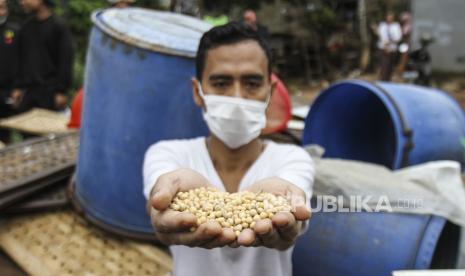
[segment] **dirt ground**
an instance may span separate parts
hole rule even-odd
[[[464,110],[465,108],[465,76],[461,76],[463,77],[456,77],[442,82],[437,86],[442,90],[447,92],[451,95],[455,97],[455,98],[459,103],[462,107]]]
[[[315,84],[309,85],[294,81],[288,81],[290,82],[285,84],[287,85],[292,99],[293,106],[307,105],[312,103],[322,90],[323,90],[331,84],[325,81],[316,82]],[[465,75],[442,75],[435,78],[432,86],[446,92],[455,98],[465,111]],[[355,78],[373,81],[378,77],[374,74],[363,74]],[[393,81],[401,82],[395,79]]]

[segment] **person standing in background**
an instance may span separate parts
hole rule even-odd
[[[11,92],[17,72],[18,57],[17,48],[17,40],[19,29],[19,25],[12,22],[8,19],[9,13],[7,0],[0,0],[0,119],[10,116],[12,112],[9,101]],[[10,131],[0,129],[0,142],[9,143]]]
[[[15,85],[15,89],[12,96],[19,112],[24,112],[36,107],[52,110],[61,110],[65,108],[67,103],[67,93],[72,81],[73,56],[74,54],[71,36],[69,29],[63,20],[57,16],[53,14],[52,9],[55,4],[53,0],[20,0],[21,6],[25,12],[33,16],[23,25],[19,38],[19,50],[20,56],[19,77],[16,81]]]
[[[268,28],[259,23],[258,24],[256,12],[250,9],[245,11],[243,15],[243,22],[251,26],[258,34],[260,36],[266,41],[269,41],[269,35]]]
[[[373,31],[378,37],[378,41],[377,45],[379,50],[380,56],[380,80],[386,81],[390,81],[393,71],[395,63],[396,56],[398,44],[402,37],[402,33],[401,28],[399,23],[395,21],[394,13],[388,12],[386,16],[386,21],[382,22],[377,26],[376,25],[372,26]]]
[[[408,12],[403,12],[401,15],[401,20],[400,18],[401,23],[402,33],[402,38],[401,42],[399,46],[400,57],[399,62],[398,69],[397,69],[399,77],[402,77],[403,73],[404,73],[405,69],[408,59],[410,47],[411,46],[410,42],[412,30],[412,18],[410,13]]]

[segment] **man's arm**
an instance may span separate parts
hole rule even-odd
[[[57,70],[58,78],[57,76],[55,103],[58,108],[62,107],[66,104],[67,98],[67,93],[69,88],[71,87],[73,76],[74,48],[73,48],[71,35],[69,30],[67,26],[62,22],[60,28],[60,33],[58,39],[58,57]]]
[[[277,213],[272,219],[259,220],[255,225],[254,230],[246,229],[240,234],[237,241],[234,231],[230,228],[223,229],[215,220],[200,225],[194,232],[190,232],[190,228],[197,226],[197,219],[193,213],[175,211],[169,208],[172,201],[178,192],[184,192],[195,188],[212,186],[206,178],[193,170],[180,168],[183,164],[181,156],[186,153],[179,152],[179,147],[163,142],[150,148],[147,152],[144,163],[144,171],[145,193],[148,200],[148,208],[158,239],[168,245],[175,245],[179,244],[207,248],[221,247],[226,245],[237,246],[265,246],[285,250],[293,244],[301,231],[303,222],[309,219],[310,213],[307,200],[311,195],[311,188],[313,180],[313,167],[311,158],[303,149],[294,147],[284,149],[289,153],[288,157],[281,158],[282,162],[276,164],[275,176],[257,182],[247,189],[253,192],[263,191],[288,197],[292,208],[292,212]]]

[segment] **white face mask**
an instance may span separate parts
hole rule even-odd
[[[266,117],[265,113],[269,100],[269,96],[266,102],[259,101],[227,96],[211,95],[205,95],[200,84],[198,86],[200,94],[206,106],[206,111],[204,111],[203,116],[211,132],[230,148],[235,149],[248,143],[259,136],[261,131],[266,126]]]

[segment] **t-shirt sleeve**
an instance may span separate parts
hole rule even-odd
[[[143,166],[143,177],[144,185],[143,192],[146,199],[148,199],[151,191],[153,188],[158,178],[162,175],[169,172],[173,171],[182,167],[182,163],[180,157],[180,150],[182,147],[175,142],[163,141],[157,143],[153,145],[146,151]]]
[[[312,195],[313,185],[315,170],[313,161],[308,153],[302,148],[295,146],[287,146],[287,149],[283,150],[282,155],[275,157],[280,159],[279,166],[276,172],[276,176],[281,178],[295,185],[304,191],[306,195],[306,199],[309,207],[310,207],[310,200]]]

